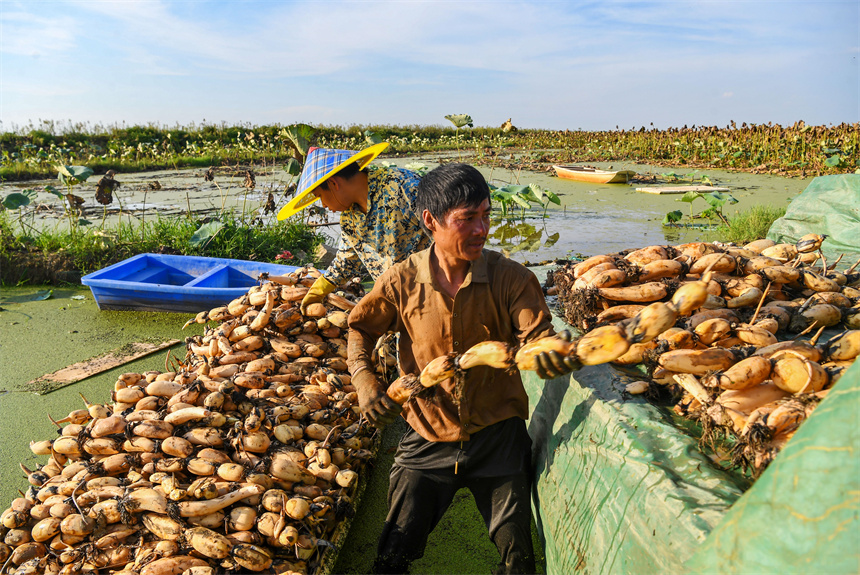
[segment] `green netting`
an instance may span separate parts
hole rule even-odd
[[[736,503],[687,565],[694,573],[800,573],[855,574],[860,572],[860,440],[860,365],[855,364],[846,372],[753,486]]]
[[[547,573],[675,573],[683,571],[683,562],[690,558],[742,492],[734,477],[718,468],[699,449],[696,441],[676,426],[670,414],[637,397],[623,397],[621,375],[606,366],[593,366],[574,372],[571,377],[544,382],[531,372],[524,372],[524,381],[533,409],[528,428],[534,443],[536,474],[535,517],[545,544]],[[556,319],[559,330],[567,326]]]
[[[766,237],[780,243],[794,243],[801,237],[809,233],[829,235],[821,247],[826,257],[831,260],[844,253],[848,256],[860,256],[860,175],[847,174],[816,177],[798,197],[791,201],[784,217],[774,221]]]

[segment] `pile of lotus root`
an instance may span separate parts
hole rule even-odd
[[[330,294],[325,304],[312,304],[303,315],[298,306],[314,273],[310,277],[295,275],[268,278],[229,305],[200,313],[194,321],[207,324],[204,335],[187,338],[187,354],[172,372],[125,373],[117,381],[108,404],[89,404],[57,421],[59,437],[30,443],[32,451],[49,459],[35,471],[23,467],[31,486],[0,516],[0,573],[164,575],[202,575],[227,572],[312,573],[320,567],[322,554],[342,520],[350,514],[358,477],[370,455],[372,429],[362,422],[345,363],[347,315],[354,303],[342,295]],[[379,371],[384,374],[394,363],[386,345],[379,346]]]
[[[652,246],[627,252],[597,256],[559,268],[548,277],[548,293],[557,294],[567,321],[609,352],[601,357],[623,371],[648,374],[648,379],[628,384],[628,393],[674,391],[676,412],[699,421],[706,433],[721,430],[734,437],[734,463],[758,475],[769,464],[860,351],[860,273],[853,272],[857,264],[842,272],[834,271],[838,261],[828,265],[819,249],[824,236],[809,234],[794,244],[778,244],[766,239],[740,246],[698,242],[675,246]],[[837,333],[819,342],[824,329]],[[618,345],[610,350],[606,342],[611,339]]]

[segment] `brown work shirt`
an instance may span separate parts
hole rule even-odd
[[[372,370],[371,355],[378,338],[387,332],[399,332],[399,354],[401,374],[418,374],[430,361],[451,351],[461,354],[477,343],[490,340],[502,341],[517,346],[534,339],[554,334],[550,313],[537,278],[530,270],[496,252],[485,250],[480,258],[472,263],[471,268],[453,300],[444,293],[433,276],[430,263],[430,247],[389,268],[378,280],[370,291],[349,314],[349,368],[352,373],[363,366]],[[436,386],[430,398],[413,398],[404,405],[403,415],[412,428],[429,441],[463,441],[482,428],[511,417],[528,418],[528,398],[518,371],[507,372],[484,366],[468,370],[459,406],[455,400],[455,379],[450,379]]]

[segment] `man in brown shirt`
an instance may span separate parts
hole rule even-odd
[[[462,353],[481,341],[498,340],[517,346],[531,340],[554,334],[551,317],[536,276],[521,265],[484,248],[489,230],[490,196],[486,181],[477,170],[464,164],[447,164],[428,173],[419,184],[416,202],[424,227],[432,234],[435,244],[387,270],[350,314],[349,365],[363,414],[377,427],[392,422],[401,409],[385,394],[385,384],[375,376],[370,354],[381,334],[399,332],[400,373],[418,374],[432,359],[450,352]],[[410,427],[401,440],[390,475],[389,512],[380,538],[375,569],[377,573],[405,573],[412,560],[421,557],[428,537],[461,486],[470,489],[501,557],[498,573],[533,573],[535,569],[531,539],[530,472],[529,467],[531,443],[527,433],[528,400],[518,371],[508,373],[488,367],[471,368],[459,386],[452,378],[436,386],[429,397],[412,397],[401,410]],[[540,355],[538,375],[545,378],[562,376],[574,368],[574,360],[553,353]]]

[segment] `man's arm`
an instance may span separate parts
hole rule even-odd
[[[348,355],[347,364],[350,374],[354,377],[363,370],[371,373],[375,373],[375,366],[372,360],[372,354],[379,337],[375,339],[365,331],[350,327],[348,334]]]
[[[399,331],[398,309],[386,279],[387,275],[378,280],[369,294],[362,299],[349,315],[348,356],[347,363],[359,400],[359,406],[363,415],[376,427],[382,427],[394,421],[403,408],[386,394],[387,384],[378,378],[372,359],[373,350],[379,338],[390,331]]]
[[[519,339],[519,345],[555,334],[551,313],[548,307],[537,277],[530,271],[524,268],[522,277],[510,282],[514,290],[510,296],[509,311],[513,324],[514,335]]]

